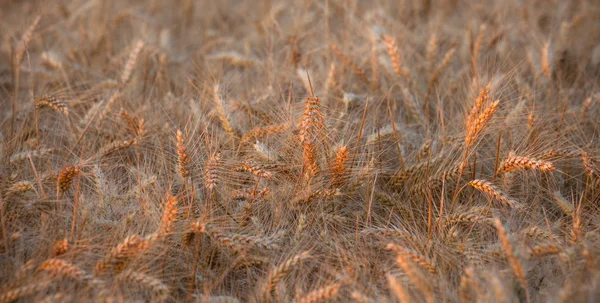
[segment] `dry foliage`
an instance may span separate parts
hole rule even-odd
[[[0,0],[0,302],[543,302],[600,301],[600,291],[600,2],[592,0],[471,1],[467,0],[406,1],[310,0],[244,1],[74,0],[28,1]]]

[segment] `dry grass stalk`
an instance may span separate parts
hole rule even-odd
[[[129,54],[129,56],[127,61],[124,67],[120,77],[121,83],[127,83],[130,79],[130,77],[135,66],[139,55],[142,50],[143,49],[145,44],[142,40],[138,40],[136,44]]]
[[[545,172],[556,170],[552,162],[542,160],[530,157],[518,156],[511,152],[508,157],[501,162],[498,168],[497,172],[511,172],[517,170],[525,169],[538,170]]]
[[[509,197],[506,193],[490,182],[485,180],[480,179],[476,179],[469,182],[468,184],[479,191],[486,194],[502,203],[507,205],[513,208],[522,208],[523,206],[519,202],[514,199]]]
[[[315,290],[313,290],[297,301],[299,303],[313,303],[320,302],[336,297],[338,293],[340,288],[342,285],[339,283],[332,283],[334,284],[327,285]]]
[[[50,108],[55,111],[63,114],[68,117],[69,112],[66,104],[56,97],[51,95],[48,95],[41,98],[34,100],[35,105],[36,109],[40,109],[46,107]]]
[[[496,228],[507,258],[513,272],[521,285],[527,294],[529,292],[528,288],[528,284],[525,271],[515,252],[508,235],[504,228],[502,222],[497,218],[494,219],[494,224]]]
[[[189,167],[191,160],[186,150],[186,147],[184,141],[183,133],[178,128],[176,135],[176,143],[178,159],[178,170],[181,177],[182,177],[185,181],[190,174],[190,167]]]

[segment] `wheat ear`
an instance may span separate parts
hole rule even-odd
[[[363,80],[366,84],[370,84],[370,82],[365,71],[357,64],[351,59],[341,52],[341,50],[335,45],[331,45],[332,49],[337,56],[346,64],[351,67],[353,72]]]
[[[486,194],[495,199],[511,207],[516,208],[522,208],[523,206],[517,201],[509,197],[506,193],[490,182],[485,180],[480,179],[476,179],[469,182],[468,184],[479,191]]]
[[[312,303],[321,302],[332,298],[336,296],[339,292],[341,285],[340,283],[332,283],[334,284],[327,285],[312,291],[307,294],[296,302],[300,303]]]
[[[309,251],[304,251],[286,260],[278,266],[272,269],[269,273],[263,286],[262,293],[269,296],[273,288],[284,278],[290,273],[297,264],[310,257]]]
[[[63,114],[68,117],[69,112],[66,104],[59,99],[55,96],[48,95],[41,98],[34,100],[35,106],[36,109],[40,109],[45,107],[50,108],[55,111]]]
[[[78,166],[66,166],[59,172],[57,186],[57,191],[59,195],[61,195],[69,189],[72,183],[73,178],[78,174],[80,173],[80,167]]]
[[[220,154],[212,154],[209,158],[205,163],[205,169],[204,167],[205,177],[205,188],[211,191],[216,187],[219,179],[219,168],[222,164]]]
[[[426,302],[431,303],[434,301],[433,290],[431,285],[427,281],[427,279],[419,269],[414,266],[413,262],[413,258],[408,254],[404,253],[405,249],[401,248],[393,243],[389,243],[386,248],[397,252],[396,262],[402,269],[406,274],[412,282],[426,298]]]
[[[494,224],[496,228],[507,258],[514,274],[521,285],[528,295],[528,283],[526,277],[526,273],[521,263],[516,255],[513,247],[510,241],[507,233],[501,221],[497,218],[494,219]]]
[[[160,227],[159,231],[159,235],[163,236],[163,237],[170,233],[172,228],[173,222],[176,220],[178,211],[177,206],[178,199],[170,194],[166,193],[166,204],[164,209]]]
[[[168,298],[169,294],[169,287],[162,282],[158,279],[143,273],[129,270],[120,273],[117,277],[117,281],[135,284],[150,289],[158,302],[164,302]]]
[[[523,170],[527,169],[532,170],[539,170],[545,172],[555,170],[555,166],[551,162],[530,157],[517,156],[511,152],[507,158],[502,161],[498,168],[497,172],[509,172],[517,170]]]
[[[316,143],[318,139],[318,133],[324,126],[324,118],[320,110],[319,97],[307,97],[305,103],[305,109],[299,125],[300,133],[300,141],[303,151],[303,156],[304,174],[307,180],[309,180],[314,177],[318,170],[317,159]]]
[[[135,66],[137,59],[145,44],[142,40],[138,40],[136,44],[130,53],[127,61],[121,74],[121,75],[120,79],[122,83],[127,83],[129,80],[132,72]]]
[[[191,160],[186,150],[186,147],[184,141],[183,133],[178,128],[176,135],[176,143],[178,159],[178,170],[181,177],[182,177],[185,181],[190,174],[190,167],[189,167]]]

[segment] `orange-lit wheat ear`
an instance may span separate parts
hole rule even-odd
[[[502,203],[514,208],[522,208],[523,206],[517,201],[509,197],[506,193],[490,182],[485,180],[477,179],[469,182],[468,184],[481,192],[486,194]]]
[[[190,174],[190,169],[189,167],[191,160],[186,151],[186,147],[184,143],[184,138],[182,132],[179,130],[177,130],[176,139],[176,143],[178,159],[178,170],[181,177],[185,180]]]
[[[527,169],[532,170],[539,170],[545,172],[555,170],[555,166],[551,162],[530,157],[517,156],[511,153],[507,158],[502,161],[499,167],[497,172],[509,172],[517,170],[523,170]]]
[[[216,187],[219,179],[219,168],[221,165],[221,158],[220,154],[215,154],[210,156],[210,157],[205,163],[205,188],[211,191]]]
[[[319,97],[306,97],[304,112],[299,125],[300,133],[300,141],[303,151],[303,163],[304,177],[308,180],[315,176],[318,170],[318,163],[317,146],[318,136],[323,128],[324,126],[324,118],[320,110]]]
[[[140,254],[148,248],[153,243],[158,239],[159,235],[157,234],[152,234],[143,238],[135,235],[128,237],[116,247],[102,260],[96,263],[94,273],[95,275],[104,273],[109,270],[113,270],[119,272],[123,270],[128,260]]]
[[[69,114],[68,109],[66,104],[56,97],[54,96],[49,95],[41,98],[37,99],[34,101],[36,109],[40,109],[46,107],[63,114],[66,116]]]
[[[487,107],[472,117],[470,115],[467,123],[467,127],[465,137],[465,143],[467,147],[471,147],[479,138],[481,134],[488,125],[491,119],[498,109],[499,105],[499,101],[494,101]]]
[[[167,194],[166,197],[166,202],[161,222],[159,233],[162,236],[164,236],[171,232],[173,222],[176,220],[178,211],[177,206],[178,199],[174,196]]]
[[[80,171],[80,170],[79,166],[66,166],[59,172],[57,185],[58,193],[62,195],[65,192],[69,189],[72,183],[73,179]]]
[[[343,186],[346,181],[347,175],[347,163],[349,159],[349,152],[346,146],[340,146],[336,151],[330,170],[331,172],[332,186],[337,187]]]

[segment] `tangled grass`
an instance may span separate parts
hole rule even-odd
[[[0,3],[0,140],[0,212],[0,302],[119,302],[123,301],[194,302],[588,302],[600,300],[600,119],[600,4],[592,0],[468,1],[464,0],[388,1],[329,0],[325,1],[104,1],[7,1]]]

